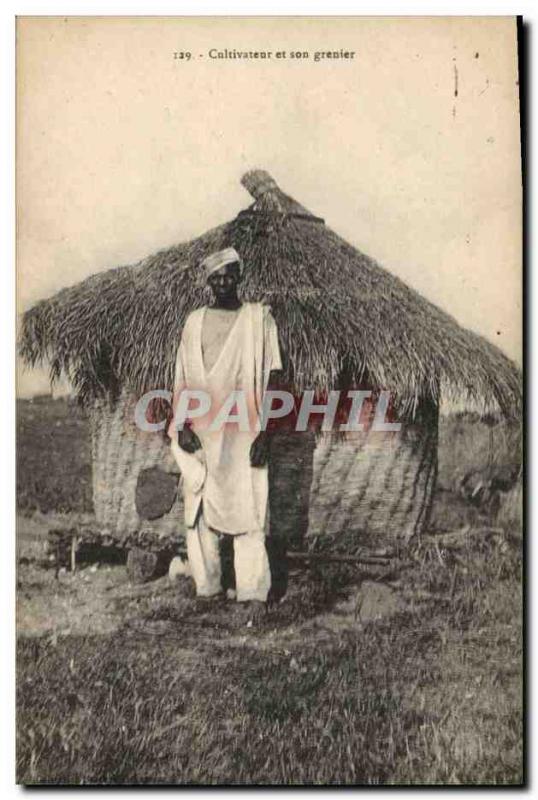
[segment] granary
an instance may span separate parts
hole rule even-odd
[[[277,323],[285,373],[283,379],[297,393],[310,388],[322,393],[334,388],[359,387],[390,391],[395,415],[404,422],[399,433],[377,434],[369,429],[351,436],[278,433],[274,435],[270,466],[270,530],[305,548],[353,551],[367,542],[408,542],[426,527],[436,481],[438,413],[441,396],[461,399],[512,418],[521,412],[521,382],[519,370],[496,346],[466,329],[340,237],[319,218],[282,191],[266,172],[254,169],[241,180],[254,201],[231,220],[191,241],[161,251],[136,264],[100,273],[35,305],[23,317],[20,350],[27,363],[50,362],[52,379],[65,372],[90,417],[92,434],[94,511],[99,528],[121,542],[138,542],[153,547],[179,539],[183,523],[177,468],[163,435],[140,431],[133,421],[136,401],[148,390],[172,388],[176,352],[186,314],[208,301],[200,263],[210,252],[233,245],[244,260],[242,299],[269,303]]]

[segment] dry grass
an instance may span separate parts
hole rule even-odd
[[[37,400],[17,400],[17,506],[26,513],[34,511],[46,512],[92,512],[92,475],[90,437],[87,420],[74,403],[65,399],[50,400],[45,398]]]
[[[408,594],[415,601],[395,618],[350,626],[320,641],[300,628],[301,614],[295,619],[296,641],[279,641],[279,625],[289,632],[289,618],[273,618],[261,632],[249,632],[231,647],[224,629],[207,642],[191,611],[188,624],[182,623],[181,597],[145,614],[146,619],[173,622],[172,634],[147,638],[130,627],[110,636],[23,639],[19,644],[18,780],[26,783],[377,784],[519,784],[522,780],[521,644],[520,549],[504,540],[486,552],[471,546],[461,557],[461,563],[440,562],[434,547],[422,548],[406,577]]]
[[[438,483],[443,489],[454,490],[465,473],[475,470],[488,470],[488,468],[507,467],[519,469],[522,462],[522,428],[520,420],[511,422],[497,417],[481,417],[475,413],[457,413],[441,417],[439,432],[439,462]]]

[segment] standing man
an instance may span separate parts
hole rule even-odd
[[[168,431],[183,478],[188,559],[199,596],[211,597],[221,593],[221,568],[219,548],[219,534],[233,537],[237,601],[249,604],[249,616],[256,619],[264,612],[271,581],[265,538],[268,491],[268,434],[258,431],[256,425],[271,372],[282,368],[275,322],[268,308],[260,303],[242,303],[236,292],[242,276],[242,262],[236,250],[230,247],[207,257],[201,264],[213,296],[213,303],[191,313],[185,323],[177,355],[174,392],[174,417]],[[185,389],[202,393],[210,399],[210,408],[204,416],[178,414],[181,396]]]

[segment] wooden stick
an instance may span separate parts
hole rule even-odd
[[[71,572],[75,573],[76,567],[76,555],[78,544],[78,539],[76,535],[71,538],[71,552],[70,556]]]
[[[355,565],[363,564],[373,566],[391,566],[395,561],[395,555],[386,554],[386,551],[374,551],[367,555],[349,556],[351,555],[333,555],[322,553],[318,553],[298,552],[292,551],[287,553],[287,558],[292,561],[308,561],[322,563],[341,563]],[[182,554],[181,552],[178,554],[186,558],[186,553]]]
[[[360,563],[386,565],[391,563],[395,559],[395,554],[384,549],[380,550],[371,551],[362,555],[353,556],[349,555],[334,555],[323,553],[316,553],[291,551],[287,553],[287,558],[291,560],[304,561],[310,560],[320,562],[349,563],[353,564]],[[177,554],[187,560],[187,552],[179,550]]]
[[[306,561],[315,561],[325,563],[338,563],[363,564],[385,566],[389,564],[391,560],[389,556],[384,556],[380,555],[374,556],[360,556],[332,555],[321,553],[290,552],[287,557],[291,560]]]

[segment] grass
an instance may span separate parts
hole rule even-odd
[[[226,608],[209,618],[196,610],[195,601],[180,590],[136,606],[133,617],[111,634],[20,637],[18,644],[17,781],[28,784],[77,784],[446,785],[521,785],[523,776],[521,487],[508,494],[494,523],[497,534],[466,537],[458,548],[442,547],[431,538],[419,543],[398,578],[402,606],[395,616],[366,621],[351,612],[343,616],[335,602],[347,591],[353,593],[349,570],[335,567],[292,579],[293,589],[288,602],[278,607],[259,629],[235,628]],[[453,457],[454,437],[447,436],[441,456]],[[480,429],[472,430],[474,448],[483,439]]]
[[[494,466],[517,467],[521,464],[522,429],[519,425],[499,419],[489,417],[483,418],[474,413],[456,413],[441,418],[439,433],[439,470],[438,483],[440,487],[447,489],[454,488],[455,482],[461,479],[465,473],[474,470],[483,470]]]
[[[279,620],[268,621],[263,632],[249,632],[231,647],[225,632],[209,642],[197,638],[195,625],[186,631],[178,605],[175,634],[149,637],[127,626],[110,636],[21,639],[18,652],[18,780],[25,783],[112,784],[136,783],[269,784],[519,784],[522,780],[522,755],[520,542],[503,536],[486,545],[479,539],[454,556],[430,544],[420,547],[403,577],[409,606],[395,618],[353,625],[322,643],[305,634],[284,647],[270,633]],[[145,615],[153,620],[173,617],[174,601]]]
[[[43,512],[92,512],[92,483],[90,438],[87,419],[73,402],[63,398],[52,400],[48,398],[39,398],[35,400],[17,400],[17,504],[19,509],[27,513],[37,510]]]

